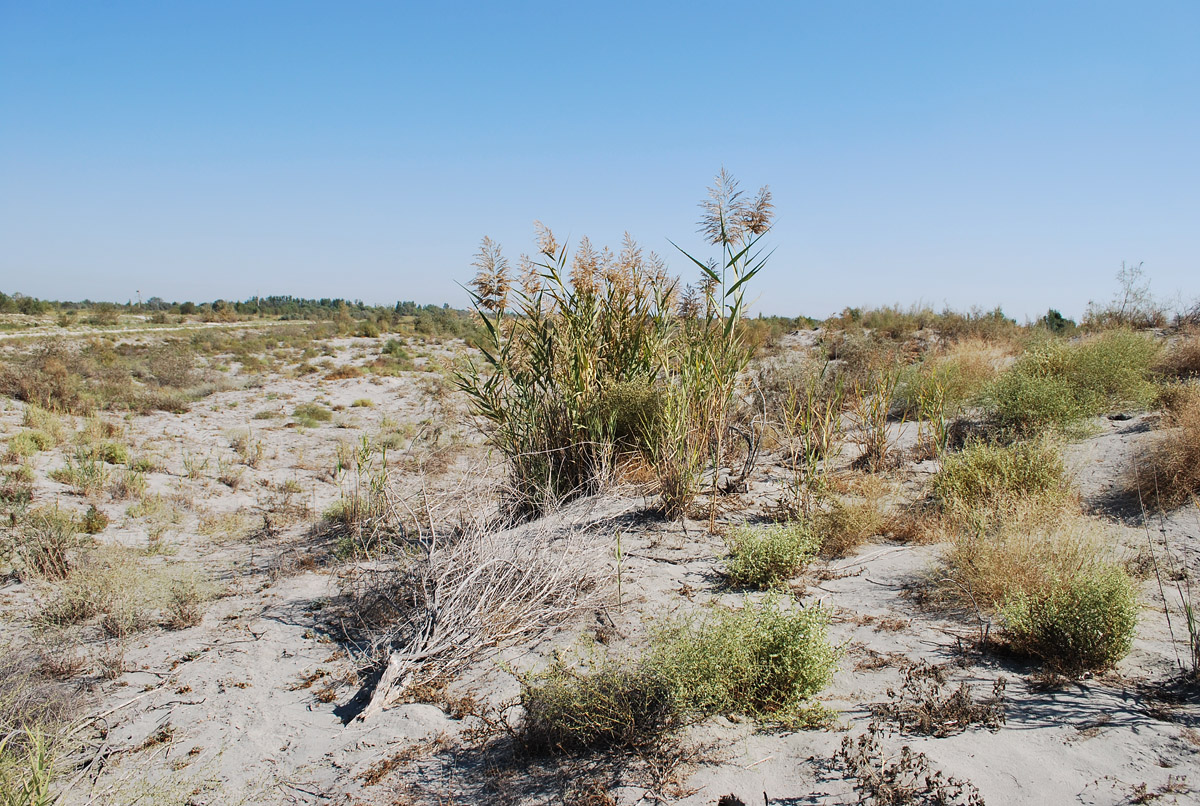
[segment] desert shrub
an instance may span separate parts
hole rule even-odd
[[[1072,501],[1072,490],[1061,453],[1051,441],[1019,441],[1008,445],[978,441],[969,443],[962,451],[945,455],[941,467],[932,482],[932,493],[939,509],[950,525],[975,533],[987,531],[1018,512],[1063,510]]]
[[[1139,451],[1127,482],[1131,496],[1164,508],[1171,508],[1191,501],[1194,496],[1200,495],[1200,386],[1190,383],[1172,385],[1163,390],[1161,399],[1167,411],[1164,424],[1165,430],[1155,436],[1148,446]]]
[[[1200,377],[1200,335],[1188,335],[1180,338],[1171,344],[1160,354],[1153,367],[1156,373],[1165,377],[1183,379]]]
[[[872,537],[886,533],[890,529],[891,518],[875,494],[863,500],[845,499],[830,497],[824,506],[814,511],[812,531],[816,535],[820,554],[825,557],[842,557],[846,556]]]
[[[55,507],[34,509],[28,512],[20,520],[17,528],[5,547],[5,553],[13,557],[15,567],[22,578],[37,576],[49,579],[61,579],[66,577],[71,569],[73,556],[84,543],[80,536],[80,523],[71,515]]]
[[[101,511],[93,504],[86,511],[80,522],[80,526],[83,532],[87,534],[97,534],[103,531],[109,524],[109,517]]]
[[[350,404],[352,408],[372,408],[375,404],[373,400],[369,398],[360,398],[355,400]]]
[[[113,475],[109,485],[109,496],[115,500],[140,499],[146,494],[147,484],[144,473],[135,469],[131,466],[119,470]]]
[[[292,415],[297,424],[307,428],[316,428],[322,423],[332,421],[332,411],[320,404],[313,402],[298,405],[294,410]]]
[[[758,605],[748,604],[739,611],[714,610],[702,619],[685,619],[658,626],[651,651],[639,664],[624,668],[607,660],[591,658],[579,668],[570,668],[559,658],[545,671],[523,677],[521,703],[525,711],[520,734],[528,748],[553,753],[570,753],[617,748],[639,750],[653,747],[664,732],[682,724],[685,717],[732,713],[768,718],[783,723],[800,724],[825,716],[813,698],[830,681],[838,656],[827,640],[828,613],[818,608],[786,607],[781,598],[770,597]]]
[[[7,457],[10,461],[19,462],[42,451],[52,448],[55,444],[53,439],[44,432],[37,430],[23,430],[9,439]]]
[[[742,609],[733,611],[715,609],[698,619],[686,617],[663,627],[656,636],[648,666],[668,682],[680,707],[704,714],[735,713],[766,717],[784,722],[803,719],[814,711],[813,697],[829,683],[837,663],[838,653],[830,644],[826,633],[830,614],[819,606],[789,606],[783,597],[770,596],[759,604],[747,603]]]
[[[81,374],[77,371],[78,357],[63,341],[49,341],[35,346],[29,353],[6,361],[0,367],[0,392],[47,410],[85,413],[91,410],[92,404],[85,393]]]
[[[554,754],[613,749],[642,749],[655,743],[662,732],[670,727],[677,717],[677,707],[670,687],[661,677],[642,669],[631,670],[608,664],[580,671],[556,661],[548,670],[522,678],[521,704],[524,711],[520,736],[527,750]]]
[[[403,341],[396,339],[389,339],[380,350],[383,355],[392,357],[398,359],[412,359],[406,350]]]
[[[1147,378],[1159,347],[1152,339],[1126,330],[1114,330],[1073,343],[1050,339],[1040,342],[1028,350],[982,394],[984,407],[1000,426],[1019,432],[1028,432],[1051,428],[1068,428],[1082,419],[1125,406],[1145,406],[1154,398],[1154,388]]]
[[[795,521],[787,524],[764,526],[743,525],[732,528],[725,538],[728,553],[725,560],[728,577],[733,584],[758,588],[776,587],[784,584],[811,560],[820,545],[820,541],[805,524]]]
[[[33,404],[27,404],[24,409],[22,416],[22,425],[26,428],[43,432],[49,436],[56,445],[63,442],[67,435],[67,427],[58,415]]]
[[[544,226],[539,233],[539,262],[528,265],[515,289],[507,261],[498,246],[485,237],[476,261],[472,297],[486,335],[481,346],[485,365],[471,364],[455,376],[475,412],[486,424],[491,442],[508,458],[512,472],[505,507],[510,517],[528,517],[575,496],[594,492],[610,480],[615,442],[613,413],[604,404],[605,395],[619,384],[661,385],[661,416],[646,453],[659,478],[664,513],[679,516],[694,497],[703,462],[721,456],[737,378],[749,358],[736,324],[742,319],[745,284],[763,267],[765,258],[754,249],[771,218],[770,194],[764,187],[754,201],[742,197],[735,180],[723,171],[705,206],[703,229],[708,241],[721,249],[721,259],[710,265],[694,260],[703,273],[703,294],[685,293],[675,308],[676,284],[668,278],[661,260],[644,252],[628,235],[619,253],[595,250],[584,238],[571,258]]]
[[[339,380],[355,378],[363,375],[363,369],[356,365],[346,365],[338,366],[325,375],[325,380]]]
[[[1094,330],[1117,328],[1132,328],[1139,329],[1161,327],[1166,324],[1166,313],[1155,300],[1150,290],[1150,280],[1145,274],[1142,263],[1134,265],[1123,263],[1116,275],[1118,288],[1109,302],[1103,305],[1090,301],[1085,312],[1083,323],[1086,328]]]
[[[77,494],[88,496],[96,494],[103,489],[108,473],[103,463],[92,456],[86,448],[78,449],[73,458],[69,456],[65,466],[49,471],[50,478],[72,487]]]
[[[33,495],[33,475],[27,466],[23,465],[17,468],[3,471],[3,476],[0,480],[0,506],[7,508],[22,508],[27,506],[31,503]]]
[[[893,404],[893,413],[921,418],[930,407],[922,402],[940,396],[943,402],[944,416],[950,418],[957,416],[976,399],[989,382],[995,379],[999,368],[1009,357],[1007,345],[975,338],[953,342],[942,351],[917,364],[906,367],[901,377]]]
[[[1002,603],[1000,611],[1005,637],[1016,650],[1038,657],[1054,672],[1069,673],[1110,668],[1130,651],[1137,621],[1137,593],[1127,574],[1118,567],[1110,566],[1055,579],[1040,591],[1018,591]]]
[[[152,349],[148,354],[146,362],[146,373],[153,384],[162,387],[182,389],[193,385],[197,380],[195,370],[196,358],[193,352],[185,346],[174,343],[168,343]]]
[[[107,441],[87,446],[85,450],[90,457],[101,462],[113,465],[126,465],[129,459],[127,446],[117,442]]]

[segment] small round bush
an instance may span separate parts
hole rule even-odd
[[[1121,569],[1112,566],[1092,571],[1082,572],[1071,578],[1054,581],[1044,592],[1015,594],[1002,604],[1000,612],[1004,631],[1011,646],[1018,651],[1041,659],[1053,671],[1070,674],[1091,670],[1103,670],[1114,665],[1130,651],[1137,620],[1136,592],[1128,575]]]
[[[786,721],[802,714],[814,698],[830,681],[837,665],[838,652],[828,641],[829,612],[819,607],[785,606],[783,597],[772,595],[758,605],[749,604],[737,611],[717,610],[701,621],[682,620],[661,631],[648,664],[669,682],[681,707],[701,713],[741,713],[768,716]]]
[[[728,553],[726,559],[727,574],[731,582],[736,585],[758,588],[781,586],[797,573],[814,555],[820,547],[820,541],[802,523],[768,526],[738,526],[725,537]]]

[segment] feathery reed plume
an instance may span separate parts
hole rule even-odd
[[[482,240],[480,248],[472,265],[478,271],[472,282],[474,293],[481,307],[492,312],[502,311],[506,308],[508,294],[511,286],[508,261],[503,255],[500,245],[485,236]]]

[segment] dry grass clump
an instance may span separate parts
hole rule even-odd
[[[11,530],[3,545],[4,554],[11,560],[18,575],[24,579],[36,577],[53,580],[65,578],[72,569],[78,550],[90,541],[82,536],[80,522],[72,515],[55,507],[34,509],[24,514],[17,522],[17,529]]]
[[[888,533],[893,523],[893,516],[884,508],[879,492],[871,491],[865,499],[830,497],[822,507],[814,512],[812,529],[819,543],[820,556],[831,558],[845,557],[871,538]]]
[[[175,630],[198,622],[202,605],[216,594],[213,586],[203,578],[185,570],[168,569],[141,561],[139,552],[120,546],[96,547],[84,553],[69,575],[42,603],[38,621],[45,626],[56,627],[93,623],[108,637],[122,638],[159,624]]]
[[[970,442],[962,451],[944,455],[942,466],[932,481],[932,494],[946,529],[981,534],[1007,523],[1052,518],[1056,513],[1069,511],[1074,507],[1075,497],[1060,450],[1049,440],[1014,442],[1008,445],[983,442]]]
[[[1003,636],[1014,650],[1040,658],[1051,671],[1068,674],[1111,666],[1129,651],[1137,614],[1137,593],[1127,572],[1113,559],[1111,547],[1085,518],[1078,516],[1044,524],[1038,529],[1006,527],[987,534],[961,535],[952,543],[937,574],[943,591],[950,599],[976,609],[979,617],[992,613],[998,617]]]
[[[1169,345],[1159,356],[1153,367],[1154,371],[1159,375],[1170,378],[1185,379],[1200,377],[1200,335],[1188,335],[1180,338]]]
[[[700,619],[690,618],[658,624],[650,653],[636,666],[621,667],[606,659],[591,659],[580,668],[571,668],[559,659],[544,672],[523,678],[521,703],[525,711],[519,735],[530,749],[553,753],[574,753],[615,748],[641,750],[656,747],[664,734],[690,718],[722,714],[742,714],[790,725],[808,724],[825,719],[825,712],[813,699],[829,683],[839,655],[827,639],[828,613],[818,608],[785,604],[784,598],[771,596],[759,604],[749,603],[737,611],[714,609]]]
[[[763,588],[783,586],[810,561],[820,546],[820,539],[802,522],[794,521],[786,524],[763,526],[744,525],[733,527],[724,538],[728,553],[725,559],[727,577],[734,585]]]
[[[1164,424],[1165,428],[1137,457],[1127,487],[1142,500],[1152,502],[1163,508],[1173,508],[1189,502],[1200,493],[1200,386],[1188,383],[1174,385],[1165,392],[1163,399],[1167,413]]]

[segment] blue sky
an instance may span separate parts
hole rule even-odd
[[[776,198],[775,256],[751,293],[762,313],[825,316],[851,304],[1002,305],[1012,316],[1037,316],[1051,306],[1078,317],[1089,299],[1108,299],[1122,261],[1143,262],[1157,294],[1194,299],[1200,287],[1200,4],[1143,2],[511,3],[285,2],[77,3],[0,1],[0,289],[54,298],[238,299],[257,293],[467,304],[461,288],[480,237],[490,234],[514,257],[532,246],[532,221],[540,218],[559,233],[615,245],[626,228],[689,279],[691,272],[666,239],[697,250],[697,204],[722,164],[752,190],[766,182]]]

